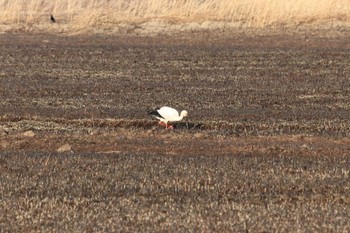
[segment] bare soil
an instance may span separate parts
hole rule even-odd
[[[320,31],[279,31],[198,32],[174,35],[160,35],[151,37],[100,35],[61,36],[46,34],[0,34],[0,232],[165,232],[345,232],[350,231],[350,42],[350,32],[346,30]],[[174,130],[166,130],[146,114],[148,109],[163,105],[171,106],[189,111],[189,117],[181,123],[174,124]]]

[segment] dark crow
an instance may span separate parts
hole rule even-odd
[[[52,23],[55,23],[56,21],[53,15],[51,15],[50,19]]]

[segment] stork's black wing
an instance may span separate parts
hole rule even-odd
[[[156,108],[153,110],[148,111],[148,114],[156,117],[164,118],[164,117],[160,115],[158,111],[160,108],[156,107],[158,108]]]

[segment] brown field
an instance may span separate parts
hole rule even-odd
[[[123,36],[57,36],[46,34],[0,34],[0,232],[265,232],[346,232],[350,231],[350,46],[350,32],[346,30],[316,31],[263,31],[247,32],[238,30],[234,32],[198,32],[150,37]],[[163,129],[145,113],[149,108],[165,105],[188,110],[190,116],[172,130]]]

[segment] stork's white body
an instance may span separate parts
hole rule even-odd
[[[175,122],[180,121],[189,114],[184,109],[179,115],[179,112],[175,109],[170,107],[164,106],[165,107],[157,108],[149,112],[149,114],[160,120],[160,124],[165,124],[166,128],[172,128],[168,126],[168,122]]]

